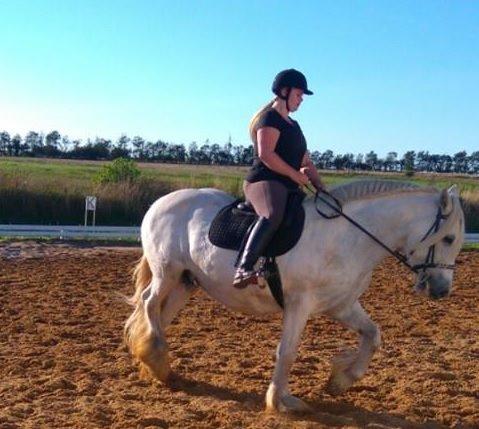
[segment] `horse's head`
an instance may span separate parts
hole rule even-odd
[[[431,298],[438,299],[447,296],[451,293],[455,260],[460,251],[464,241],[464,215],[460,203],[457,187],[455,185],[441,192],[439,205],[435,224],[425,237],[421,237],[421,241],[416,242],[409,253],[409,263],[415,267],[417,275],[415,290],[420,293],[428,294]]]

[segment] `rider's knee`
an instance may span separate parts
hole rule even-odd
[[[277,230],[279,227],[283,219],[283,213],[272,212],[269,217],[267,217],[268,223],[269,221],[270,226],[273,230]]]

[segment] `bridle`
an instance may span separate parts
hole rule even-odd
[[[434,261],[435,255],[435,244],[430,245],[425,261],[421,264],[410,265],[407,256],[400,252],[392,249],[354,220],[343,212],[342,205],[340,201],[327,191],[322,189],[315,192],[307,185],[307,189],[315,194],[314,200],[316,211],[322,216],[327,219],[335,218],[341,216],[346,219],[367,235],[392,255],[401,263],[408,267],[412,271],[417,274],[423,273],[427,275],[426,270],[429,268],[438,268],[454,270],[455,264],[450,264],[438,263]],[[441,221],[448,218],[450,214],[444,215],[439,207],[433,224],[422,238],[420,242],[422,242],[433,233],[436,233],[439,229]],[[336,215],[329,215],[321,211],[318,207],[317,203],[318,199],[335,211]],[[333,204],[320,194],[324,194],[334,202]],[[410,251],[410,255],[414,253],[414,251]]]
[[[427,268],[438,268],[449,269],[454,270],[455,266],[456,265],[452,264],[434,263],[435,251],[435,243],[429,247],[425,262],[421,264],[417,264],[411,267],[413,271],[418,272],[418,270],[422,270],[424,273]],[[439,206],[436,216],[436,218],[433,224],[421,240],[422,243],[432,232],[436,233],[439,229],[440,224],[441,220],[444,220],[448,218],[450,214],[445,215],[441,212],[441,208]]]

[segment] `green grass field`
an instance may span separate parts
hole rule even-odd
[[[186,165],[142,163],[138,164],[142,174],[139,182],[135,184],[99,185],[94,182],[94,178],[106,162],[20,158],[0,158],[0,223],[71,224],[79,224],[83,223],[84,207],[84,199],[86,195],[96,195],[98,199],[97,223],[104,225],[138,225],[150,204],[159,197],[176,189],[187,188],[214,187],[225,191],[236,196],[241,196],[243,178],[249,168],[245,167],[211,166],[207,165]],[[459,187],[467,218],[468,230],[479,231],[479,179],[465,176],[418,174],[410,178],[401,174],[329,172],[321,172],[327,186],[362,178],[382,177],[392,180],[406,180],[422,185],[431,185],[442,189],[456,183]]]

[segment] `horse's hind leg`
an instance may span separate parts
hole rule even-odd
[[[185,271],[182,276],[181,280],[177,286],[172,289],[164,301],[162,305],[160,316],[162,329],[165,330],[171,323],[177,314],[185,305],[192,292],[197,289],[198,285],[196,280],[192,279]]]
[[[186,300],[185,296],[175,290],[184,288],[180,280],[180,275],[175,275],[164,270],[161,274],[153,274],[151,281],[148,286],[143,292],[135,310],[128,321],[126,327],[128,343],[133,354],[140,362],[141,371],[143,375],[150,374],[162,381],[166,380],[170,371],[168,355],[168,348],[163,327],[173,318],[170,307],[178,307],[178,300],[182,298]],[[174,298],[169,298],[171,294]]]
[[[339,355],[333,359],[333,368],[328,382],[327,389],[331,394],[338,394],[343,392],[349,388],[354,382],[363,377],[368,367],[374,353],[380,347],[380,332],[378,328],[371,319],[357,300],[350,309],[334,315],[334,318],[340,322],[346,327],[356,331],[360,336],[358,351],[348,351]]]

